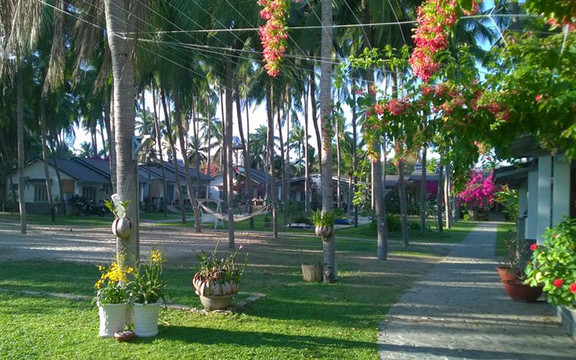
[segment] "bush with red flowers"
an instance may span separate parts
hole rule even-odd
[[[551,228],[548,228],[543,236],[544,240],[542,245],[531,247],[532,251],[532,261],[526,268],[526,283],[536,287],[539,283],[544,285],[543,291],[547,293],[547,300],[555,304],[576,307],[576,219],[571,219],[568,218]]]

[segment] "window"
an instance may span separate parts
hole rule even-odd
[[[96,202],[97,188],[94,186],[83,186],[82,189],[82,197],[83,197],[89,201],[91,201]]]
[[[34,187],[34,202],[47,202],[48,200],[47,196],[46,187],[44,184],[35,184]]]

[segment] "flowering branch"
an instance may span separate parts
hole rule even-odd
[[[286,31],[286,17],[289,7],[289,0],[258,0],[258,4],[264,8],[259,12],[262,19],[266,20],[265,24],[259,28],[259,36],[264,49],[263,56],[266,63],[265,68],[270,76],[275,77],[280,73],[280,66],[285,57],[288,35]]]

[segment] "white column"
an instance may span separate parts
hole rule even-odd
[[[564,216],[569,216],[570,210],[570,163],[563,155],[556,155],[554,159],[553,195],[552,193],[553,198],[552,219],[552,224],[554,225],[562,221]]]
[[[518,192],[518,217],[521,218],[527,215],[528,211],[528,187],[527,183],[526,183],[519,187]],[[526,237],[527,236],[528,228],[527,221],[524,221],[524,236]],[[517,219],[512,219],[510,220],[514,221]]]
[[[538,158],[538,192],[537,199],[538,203],[537,220],[537,237],[538,243],[542,243],[543,239],[541,235],[545,232],[546,228],[551,226],[551,200],[552,196],[551,187],[552,157],[550,156],[543,156]]]
[[[527,201],[527,209],[528,209],[526,221],[526,239],[535,240],[537,239],[537,223],[538,201],[538,170],[528,172]]]

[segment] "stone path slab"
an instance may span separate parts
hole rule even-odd
[[[386,318],[381,322],[379,332],[379,349],[380,359],[408,360],[471,359],[549,360],[576,359],[576,344],[561,328],[551,306],[542,301],[535,303],[522,303],[511,301],[505,293],[495,269],[494,251],[497,223],[480,223],[461,244],[456,244],[450,254],[400,299],[390,310]]]

